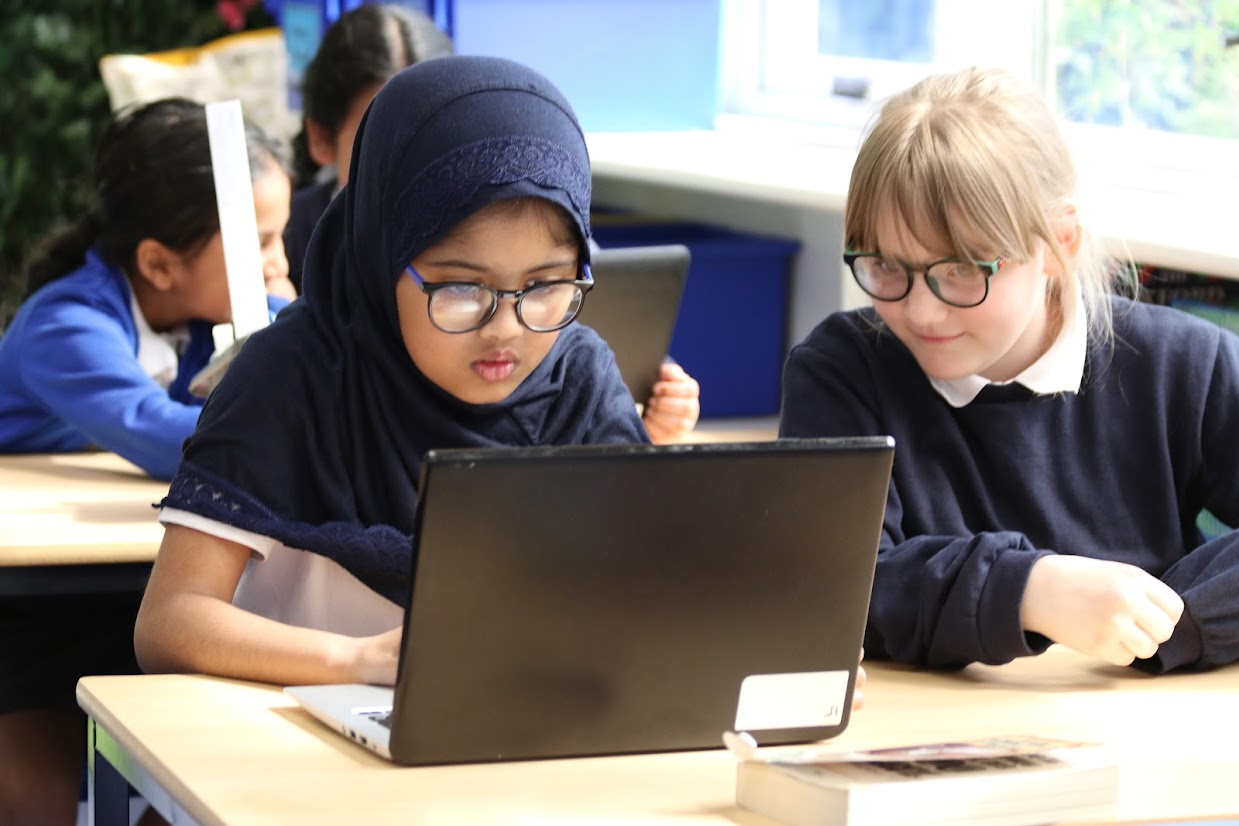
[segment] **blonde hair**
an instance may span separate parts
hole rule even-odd
[[[1034,256],[1039,238],[1062,265],[1062,275],[1051,280],[1046,299],[1051,318],[1069,319],[1082,296],[1093,335],[1110,340],[1113,329],[1108,297],[1112,280],[1105,260],[1081,221],[1079,246],[1074,255],[1057,241],[1055,226],[1069,210],[1078,210],[1077,177],[1074,162],[1056,120],[1040,96],[1004,71],[971,68],[953,73],[931,76],[886,101],[865,137],[852,172],[846,206],[845,238],[851,249],[877,250],[877,226],[888,209],[924,247],[948,247],[952,255],[967,259],[1003,258],[1025,262]]]

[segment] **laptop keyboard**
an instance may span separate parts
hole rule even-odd
[[[392,714],[391,710],[368,712],[362,715],[390,730],[391,728],[391,718]]]

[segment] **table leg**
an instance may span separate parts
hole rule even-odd
[[[97,726],[93,718],[88,718],[88,742],[87,759],[88,781],[88,809],[90,826],[129,826],[129,784],[117,769],[97,748]]]

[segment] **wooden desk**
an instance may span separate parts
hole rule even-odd
[[[163,531],[152,506],[166,495],[167,483],[151,479],[133,465],[111,453],[72,453],[45,455],[0,455],[0,595],[128,588],[144,578],[162,540]]]
[[[764,441],[776,439],[778,434],[778,417],[754,417],[734,419],[723,418],[701,419],[693,431],[686,436],[685,441],[695,443]]]
[[[124,817],[124,779],[128,779],[174,823],[235,824],[333,824],[351,822],[406,824],[769,824],[768,820],[734,808],[734,761],[725,751],[404,769],[382,760],[318,723],[273,687],[204,677],[161,675],[132,677],[87,677],[78,684],[78,701],[90,716],[92,803],[99,818]],[[998,668],[975,666],[958,673],[924,672],[873,662],[865,706],[845,733],[824,747],[841,750],[1014,733],[1094,739],[1114,745],[1121,761],[1119,817],[1126,820],[1199,818],[1239,811],[1234,781],[1239,769],[1239,666],[1211,673],[1151,677],[1097,663],[1056,648],[1045,655]]]

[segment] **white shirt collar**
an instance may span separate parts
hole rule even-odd
[[[952,407],[961,408],[973,401],[985,387],[991,384],[1003,385],[1016,382],[1039,395],[1049,395],[1057,393],[1078,393],[1082,381],[1087,351],[1087,320],[1083,299],[1077,299],[1076,311],[1070,316],[1052,345],[1039,359],[1008,382],[992,382],[978,375],[950,380],[930,378],[932,386]]]
[[[144,371],[160,386],[167,389],[176,378],[179,365],[179,352],[183,349],[189,338],[188,326],[183,325],[165,333],[158,333],[153,330],[144,316],[133,291],[130,290],[130,307],[138,337],[137,358]]]

